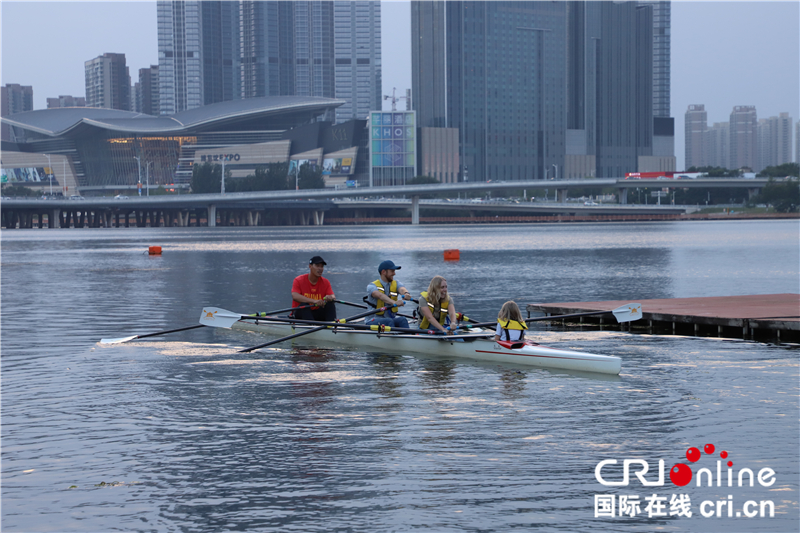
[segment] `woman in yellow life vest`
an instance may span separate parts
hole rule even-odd
[[[448,294],[447,281],[441,276],[436,276],[431,280],[427,292],[422,292],[419,301],[419,313],[422,317],[419,327],[424,330],[435,329],[442,334],[449,334],[454,333],[457,328],[457,316],[453,300]]]
[[[527,329],[527,325],[521,317],[521,312],[517,304],[512,301],[508,301],[502,306],[498,316],[498,321],[494,341],[511,341],[524,340],[524,333]]]

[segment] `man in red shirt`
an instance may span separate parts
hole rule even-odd
[[[326,263],[321,256],[313,256],[309,262],[309,273],[298,276],[294,279],[292,287],[292,307],[294,308],[314,303],[314,307],[292,311],[292,317],[307,320],[330,321],[336,320],[335,295],[329,281],[322,276]]]

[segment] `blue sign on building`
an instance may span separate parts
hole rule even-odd
[[[371,186],[403,185],[417,174],[415,111],[403,111],[383,112],[373,111],[370,115],[370,182]]]

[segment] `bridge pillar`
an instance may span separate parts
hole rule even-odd
[[[412,225],[419,225],[419,196],[412,196],[412,205],[411,209],[412,221]]]
[[[216,227],[216,207],[214,204],[210,204],[207,209],[208,227]]]
[[[748,199],[751,199],[759,194],[760,194],[761,190],[760,188],[748,188]]]
[[[619,203],[622,204],[627,204],[628,190],[628,188],[624,188],[620,189],[620,196]]]
[[[61,213],[61,209],[52,209],[48,215],[48,228],[60,228]]]
[[[320,210],[321,211],[314,211],[314,224],[317,225],[323,225],[324,217],[325,212]]]
[[[567,201],[567,197],[568,189],[556,189],[556,197],[558,202],[560,202],[564,203]]]

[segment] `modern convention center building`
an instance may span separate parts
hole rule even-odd
[[[288,163],[290,174],[304,163],[321,166],[326,186],[367,185],[369,181],[366,120],[352,120],[335,125],[320,118],[333,115],[335,108],[345,104],[343,100],[316,97],[280,96],[226,101],[169,115],[157,116],[111,109],[82,107],[36,110],[3,117],[2,122],[10,127],[10,139],[2,139],[2,182],[30,186],[47,193],[51,184],[54,195],[134,193],[141,187],[176,189],[189,189],[194,165],[208,162],[220,164],[224,161],[233,178],[250,175],[257,166],[277,162]]]

